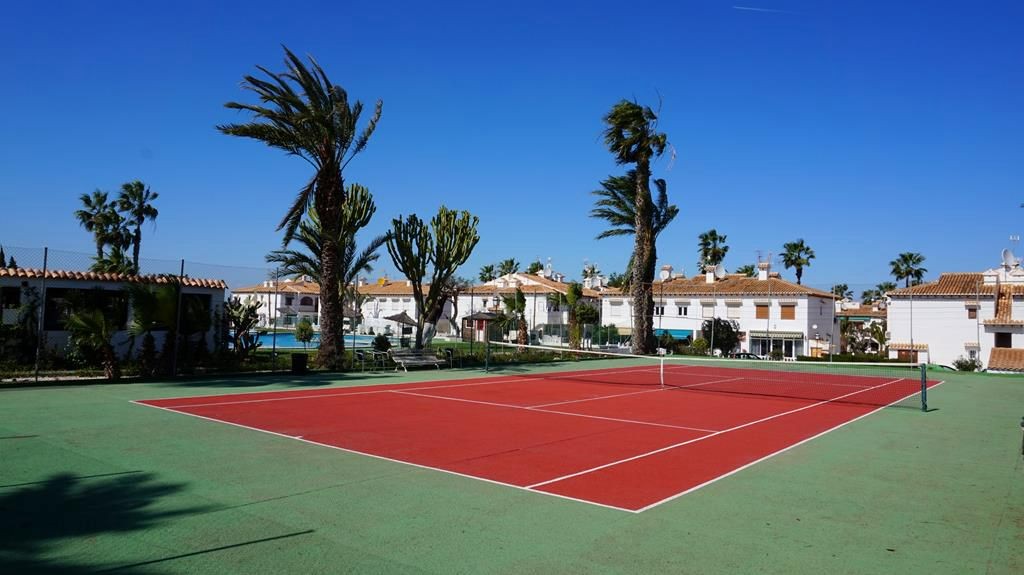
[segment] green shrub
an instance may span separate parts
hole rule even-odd
[[[956,359],[953,363],[954,368],[959,371],[970,372],[981,370],[981,362],[977,359],[972,359],[961,356]]]

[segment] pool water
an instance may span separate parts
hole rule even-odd
[[[267,333],[262,334],[257,338],[263,349],[270,349],[274,347],[276,338],[276,348],[283,349],[304,349],[304,344],[296,340],[294,334],[289,332],[279,332],[275,334]],[[344,345],[347,347],[370,347],[375,336],[365,335],[355,335],[347,334],[344,339]],[[313,339],[307,344],[307,348],[314,349],[319,346],[319,334],[315,333]]]

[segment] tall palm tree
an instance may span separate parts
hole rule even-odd
[[[139,270],[139,259],[142,233],[141,229],[143,224],[146,220],[155,221],[158,215],[158,211],[152,204],[160,195],[153,191],[141,181],[137,180],[123,184],[117,202],[117,206],[120,211],[127,215],[126,222],[133,230],[131,234],[132,256],[132,265],[136,272]]]
[[[630,170],[623,176],[611,176],[601,182],[601,188],[591,193],[599,198],[590,213],[591,217],[605,220],[611,227],[599,234],[597,239],[635,234],[636,214],[636,170]],[[667,183],[662,179],[655,179],[654,183],[657,191],[657,197],[653,199],[651,230],[653,240],[654,260],[656,261],[656,244],[657,238],[679,213],[678,207],[669,203],[667,196]],[[633,273],[632,268],[632,256],[625,267],[623,287],[629,287]]]
[[[520,263],[513,258],[508,258],[498,263],[497,270],[497,274],[499,277],[519,272]]]
[[[313,167],[314,174],[300,190],[277,228],[285,232],[283,241],[285,248],[295,236],[308,209],[316,208],[322,223],[322,244],[319,256],[321,269],[321,342],[317,358],[322,366],[334,369],[342,366],[343,312],[340,289],[340,238],[341,212],[346,200],[343,173],[345,168],[367,145],[381,115],[382,103],[379,99],[373,114],[360,132],[357,127],[364,108],[361,102],[350,103],[347,92],[340,86],[332,83],[320,65],[310,56],[309,66],[285,47],[285,72],[276,73],[259,66],[265,78],[246,75],[242,87],[255,93],[260,104],[229,102],[225,107],[251,113],[255,120],[249,123],[219,125],[218,129],[225,134],[254,139],[303,159]]]
[[[484,283],[494,280],[498,276],[494,264],[488,264],[481,267],[478,276],[479,280]]]
[[[74,215],[82,227],[88,232],[94,235],[96,250],[96,260],[103,259],[103,253],[107,238],[106,231],[110,224],[111,214],[114,208],[108,200],[108,193],[96,190],[90,194],[81,194],[79,198],[82,205],[81,209],[77,210]]]
[[[730,247],[726,243],[728,237],[724,234],[719,234],[714,228],[702,233],[698,237],[698,244],[699,256],[698,269],[704,271],[709,267],[717,265],[722,263]]]
[[[898,280],[905,280],[905,287],[910,287],[912,279],[915,284],[922,282],[924,274],[928,271],[922,265],[926,258],[919,253],[911,252],[905,252],[898,255],[897,258],[890,262],[891,274]]]
[[[798,239],[794,241],[783,244],[783,253],[779,256],[786,269],[795,268],[797,284],[801,284],[803,272],[803,269],[810,266],[810,262],[815,258],[815,253],[810,247],[806,245],[803,239]]]
[[[362,250],[358,250],[356,240],[357,233],[369,223],[377,208],[369,189],[354,183],[348,186],[347,198],[340,212],[340,221],[334,226],[327,226],[317,209],[309,209],[294,238],[304,249],[283,249],[274,251],[266,256],[266,262],[278,264],[280,272],[288,276],[308,276],[320,284],[322,294],[325,277],[323,263],[323,251],[327,241],[325,228],[332,227],[336,229],[334,243],[340,247],[340,251],[337,265],[338,283],[335,288],[338,292],[338,303],[344,310],[344,300],[351,295],[351,287],[357,284],[359,275],[373,272],[372,264],[379,259],[378,251],[388,240],[388,233],[374,237]],[[344,350],[343,338],[337,344],[340,350]]]
[[[757,275],[757,270],[755,265],[751,264],[741,266],[736,269],[734,273],[743,275],[747,277],[753,277]]]
[[[632,342],[632,352],[640,354],[653,353],[656,346],[653,330],[654,305],[652,292],[656,261],[654,226],[655,222],[655,205],[650,191],[651,171],[651,161],[661,156],[668,145],[667,135],[657,131],[657,115],[651,108],[626,100],[620,100],[603,119],[606,126],[603,134],[605,143],[619,165],[634,164],[634,241],[631,292],[636,317]]]

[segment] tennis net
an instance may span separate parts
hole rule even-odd
[[[489,350],[490,365],[496,370],[517,370],[517,377],[566,380],[601,384],[663,387],[698,393],[724,393],[748,396],[781,397],[813,401],[824,401],[882,406],[910,407],[927,410],[927,386],[933,383],[928,381],[926,367],[918,364],[885,362],[869,363],[806,361],[776,361],[749,359],[732,359],[702,356],[648,356],[631,354],[623,350],[571,350],[566,348],[491,342]],[[536,368],[526,372],[525,367]]]

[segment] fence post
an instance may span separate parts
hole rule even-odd
[[[176,378],[177,372],[178,361],[179,355],[179,349],[182,309],[182,298],[184,275],[185,261],[183,258],[180,262],[180,270],[178,278],[177,287],[176,324],[175,324],[172,359],[171,376]]]
[[[44,326],[46,298],[46,275],[48,267],[48,247],[44,247],[43,260],[43,272],[42,276],[39,296],[40,300],[37,329],[37,341],[34,371],[34,378],[36,383],[38,383],[41,358],[44,335]],[[0,265],[5,265],[1,261]]]
[[[276,372],[277,355],[276,348],[276,317],[274,313],[276,309],[279,298],[278,294],[279,276],[280,269],[275,267],[273,285],[274,289],[273,298],[268,302],[270,306],[270,325],[272,341],[272,352],[271,359],[272,363],[271,372]]]
[[[921,401],[922,411],[926,412],[928,411],[927,398],[927,363],[920,363],[921,381]]]

